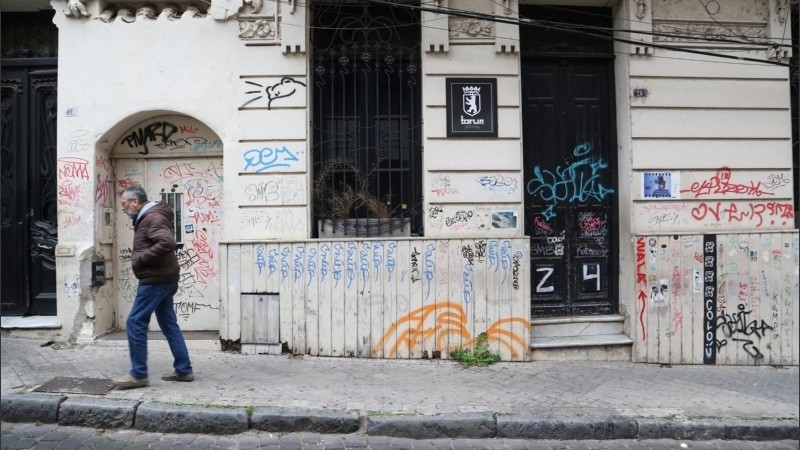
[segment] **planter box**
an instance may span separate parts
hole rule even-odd
[[[318,220],[318,225],[319,237],[323,239],[362,237],[408,237],[411,235],[410,230],[410,218],[391,218],[385,219],[365,218],[363,219],[322,219]]]

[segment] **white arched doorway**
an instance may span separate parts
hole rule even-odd
[[[219,272],[218,243],[222,235],[223,213],[223,198],[222,143],[217,134],[200,121],[185,115],[170,114],[152,117],[140,122],[123,133],[111,149],[111,155],[115,187],[119,190],[132,183],[142,184],[151,200],[168,202],[175,210],[175,230],[181,274],[178,292],[175,297],[175,308],[181,328],[185,331],[219,330]],[[115,315],[117,327],[124,328],[138,283],[132,272],[130,258],[133,230],[130,218],[116,205],[115,212],[114,253],[115,269],[114,273]],[[158,330],[154,319],[150,325],[151,330]]]

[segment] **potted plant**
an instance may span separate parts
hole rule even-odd
[[[377,162],[367,174],[351,160],[328,159],[321,167],[315,179],[313,187],[314,200],[317,208],[319,238],[373,237],[410,236],[410,219],[394,216],[399,207],[391,205],[391,196],[381,198],[370,190],[370,183],[377,167]]]

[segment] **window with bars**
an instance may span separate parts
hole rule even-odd
[[[419,14],[415,11],[403,8],[392,8],[367,2],[353,3],[314,3],[312,7],[313,138],[315,185],[314,210],[317,219],[331,219],[346,213],[353,219],[377,218],[374,209],[358,201],[352,209],[344,207],[334,212],[330,199],[346,197],[346,191],[364,194],[381,204],[382,213],[394,218],[410,218],[412,233],[422,234],[421,152],[420,31]]]
[[[161,201],[169,205],[173,211],[173,219],[172,223],[176,241],[176,244],[180,246],[183,244],[182,207],[183,204],[182,200],[183,194],[174,192],[161,192]]]

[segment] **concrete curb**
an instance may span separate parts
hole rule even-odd
[[[58,413],[58,425],[65,425],[101,428],[133,428],[135,415],[139,402],[98,398],[77,397],[68,399],[61,403]]]
[[[179,406],[151,403],[142,403],[137,410],[134,428],[142,431],[168,433],[235,434],[245,432],[249,429],[249,423],[247,415],[243,408],[209,408],[194,406]]]
[[[796,420],[693,419],[689,420],[661,418],[652,419],[617,416],[590,418],[542,418],[530,415],[503,415],[486,412],[427,416],[373,415],[360,416],[355,412],[258,407],[249,418],[245,407],[227,408],[204,407],[192,405],[180,406],[167,404],[86,397],[30,393],[26,394],[4,394],[0,400],[0,420],[6,422],[51,423],[99,428],[132,428],[149,432],[174,433],[237,434],[252,429],[271,432],[311,432],[323,434],[348,434],[354,437],[363,421],[366,425],[361,431],[364,435],[401,437],[415,439],[457,438],[572,439],[604,440],[621,439],[670,439],[709,440],[720,439],[766,441],[800,439],[800,423]]]
[[[29,422],[56,423],[58,419],[59,405],[68,398],[60,395],[34,394],[9,394],[5,395],[0,398],[0,419],[9,422]]]
[[[256,408],[250,418],[250,428],[264,431],[279,432],[313,432],[323,434],[346,434],[358,432],[360,425],[360,417],[358,413],[352,412],[309,410],[278,408]]]
[[[450,438],[494,438],[497,434],[497,425],[492,413],[466,413],[464,414],[449,414],[433,416],[368,416],[366,434],[417,439]]]
[[[772,440],[800,439],[800,425],[796,421],[764,420],[739,420],[705,419],[684,420],[674,419],[638,419],[638,439],[659,439],[667,437],[675,439],[700,440],[726,439],[767,441]]]
[[[497,437],[502,438],[527,439],[588,439],[597,440],[620,439],[636,439],[638,432],[637,422],[632,418],[626,417],[590,418],[542,418],[526,415],[497,415]]]

